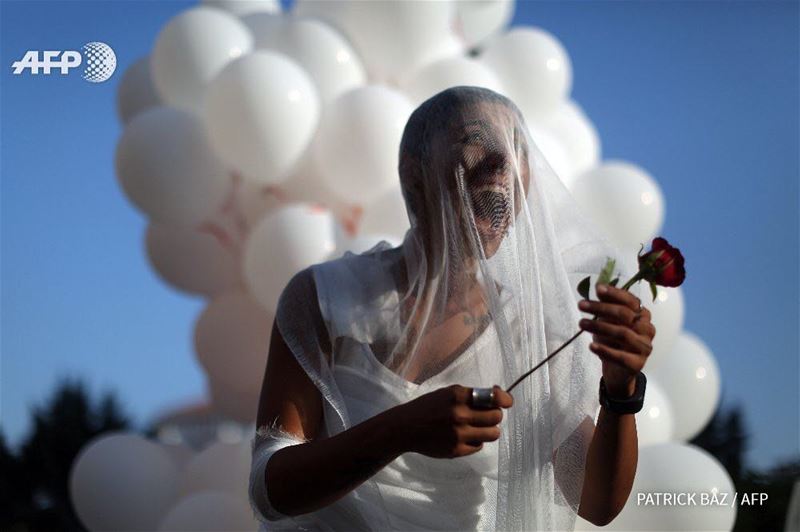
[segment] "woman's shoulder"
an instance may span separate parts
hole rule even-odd
[[[392,245],[386,241],[382,240],[367,250],[357,253],[350,251],[346,251],[342,254],[331,258],[323,262],[310,266],[310,268],[315,270],[320,269],[329,270],[344,269],[359,269],[384,268],[390,264],[395,263],[402,254],[401,247]]]
[[[400,246],[394,246],[385,240],[381,240],[371,247],[361,252],[345,251],[339,254],[335,252],[328,259],[308,266],[296,273],[295,277],[303,278],[313,274],[315,270],[328,270],[340,268],[345,268],[368,267],[395,261],[402,255],[402,250]]]
[[[387,242],[382,242],[369,250],[358,254],[347,252],[341,256],[308,266],[294,274],[283,290],[278,303],[278,309],[292,307],[300,303],[319,302],[324,314],[329,302],[337,301],[338,305],[347,304],[363,304],[394,289],[390,269],[402,252],[399,247],[391,247]]]
[[[340,256],[311,266],[302,275],[311,276],[319,290],[328,293],[332,291],[340,292],[344,291],[350,294],[363,296],[368,293],[376,291],[382,292],[387,288],[386,283],[390,277],[391,269],[401,255],[400,247],[391,247],[386,241],[381,243],[362,253],[347,252]]]

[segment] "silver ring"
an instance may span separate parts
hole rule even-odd
[[[494,408],[494,388],[472,388],[471,399],[471,406],[475,408]]]

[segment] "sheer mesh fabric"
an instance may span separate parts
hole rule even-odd
[[[587,275],[597,275],[608,257],[615,258],[625,281],[634,269],[585,217],[532,140],[521,113],[510,100],[485,88],[454,86],[421,103],[408,120],[400,147],[399,177],[411,225],[400,247],[383,243],[360,255],[352,254],[311,267],[296,275],[282,295],[276,317],[278,328],[298,362],[317,387],[324,401],[325,434],[333,435],[382,410],[449,384],[506,387],[574,334],[579,320],[577,282]],[[585,461],[597,411],[601,363],[588,348],[591,335],[585,334],[513,390],[515,405],[504,414],[501,438],[470,457],[439,461],[409,452],[340,501],[342,512],[316,515],[317,527],[365,527],[375,530],[408,529],[573,530],[585,471]],[[254,446],[254,479],[263,479],[264,456],[257,451],[281,440],[268,434]],[[404,490],[392,480],[394,474],[414,478],[416,491]],[[290,521],[262,512],[264,524]],[[420,510],[414,521],[401,514]]]

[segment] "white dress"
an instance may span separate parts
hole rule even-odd
[[[379,490],[379,500],[367,500],[352,493],[327,507],[294,520],[284,519],[271,506],[262,481],[268,458],[278,449],[302,442],[274,429],[269,429],[260,435],[270,434],[270,438],[254,449],[251,479],[251,502],[256,516],[261,523],[260,530],[289,529],[332,530],[375,529],[357,521],[355,506],[377,505],[376,511],[388,515],[390,529],[411,530],[454,529],[461,530],[492,529],[495,517],[492,511],[485,511],[485,502],[496,496],[497,442],[486,443],[481,451],[469,456],[452,459],[435,459],[416,453],[405,453],[390,463],[372,477]],[[483,345],[491,345],[496,335],[494,327],[489,325],[476,342],[439,373],[419,384],[409,382],[390,370],[377,359],[368,345],[350,339],[340,347],[340,357],[334,369],[334,376],[354,425],[394,406],[451,383],[458,382],[468,386],[486,386],[491,384],[482,380],[498,370]],[[474,382],[475,362],[481,366],[482,382]],[[494,382],[501,383],[499,373]]]

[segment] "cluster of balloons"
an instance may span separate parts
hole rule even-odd
[[[650,310],[657,332],[645,370],[648,380],[643,409],[635,415],[640,449],[637,471],[631,494],[621,514],[602,530],[732,530],[737,509],[730,505],[700,505],[701,493],[718,495],[727,494],[727,501],[731,502],[735,490],[732,480],[718,460],[700,448],[687,443],[706,426],[719,404],[721,388],[719,368],[712,352],[699,337],[683,328],[685,304],[682,288],[658,287],[654,301],[645,286],[640,293],[642,304]],[[625,161],[606,161],[580,174],[567,185],[579,205],[634,261],[641,244],[649,242],[661,231],[665,209],[663,196],[657,182],[642,168]],[[698,506],[689,506],[662,504],[658,506],[648,505],[646,497],[657,493],[696,494]],[[575,530],[601,530],[579,517]]]
[[[271,326],[281,290],[297,270],[350,251],[361,252],[384,240],[398,245],[409,226],[397,176],[397,152],[403,127],[416,104],[452,85],[480,85],[507,95],[521,108],[536,144],[581,206],[631,258],[662,229],[666,203],[657,181],[640,167],[626,161],[602,161],[598,131],[571,95],[572,67],[568,53],[556,37],[537,26],[506,29],[515,8],[512,0],[416,2],[396,1],[296,0],[291,12],[283,12],[277,0],[208,0],[175,16],[160,30],[151,53],[126,70],[118,91],[118,110],[124,129],[116,150],[116,169],[120,186],[132,204],[148,218],[145,249],[152,267],[165,282],[182,291],[209,299],[195,324],[194,339],[196,358],[206,373],[211,403],[226,417],[241,423],[253,423],[267,356]],[[128,433],[101,437],[86,448],[74,466],[71,489],[80,516],[89,529],[255,529],[244,492],[250,460],[247,444],[219,442],[200,452],[165,446]],[[642,297],[659,332],[647,369],[648,387],[644,409],[636,416],[641,449],[636,485],[622,516],[605,529],[646,529],[731,528],[736,509],[707,511],[637,506],[636,490],[732,490],[730,479],[716,460],[687,442],[707,424],[719,401],[721,378],[713,355],[701,340],[683,329],[684,299],[681,288],[660,288],[654,303]]]
[[[185,446],[152,441],[136,434],[117,432],[106,433],[96,438],[82,449],[72,466],[69,483],[72,500],[79,518],[89,530],[210,531],[256,531],[258,526],[248,500],[248,487],[251,450],[244,431],[240,430],[238,436],[214,442],[198,453]]]

